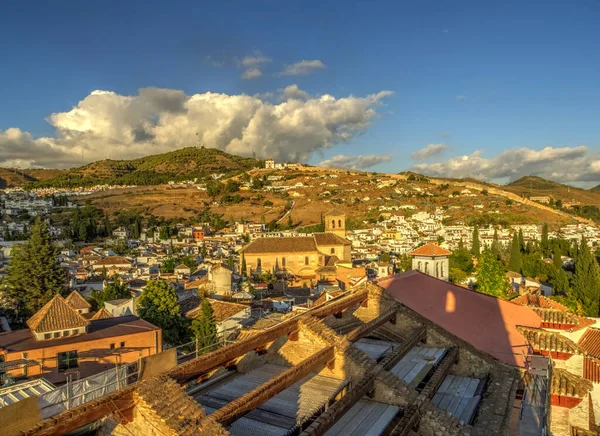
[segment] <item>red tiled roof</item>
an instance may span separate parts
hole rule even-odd
[[[583,373],[583,377],[586,379],[595,383],[600,383],[600,360],[588,356],[584,356]]]
[[[132,262],[125,258],[126,257],[118,256],[110,256],[105,258],[98,261],[95,265],[131,265]]]
[[[112,317],[111,313],[106,310],[107,309],[103,307],[91,317],[91,320],[98,320],[103,319],[112,318]]]
[[[69,305],[75,309],[89,309],[92,305],[86,301],[76,290],[73,290],[65,299],[65,300]]]
[[[37,333],[41,333],[72,329],[86,326],[90,323],[67,303],[60,295],[56,295],[44,306],[30,318],[26,322],[27,326],[33,331]]]
[[[525,368],[525,356],[529,348],[527,341],[517,329],[517,325],[528,327],[540,327],[541,318],[529,308],[487,295],[475,292],[443,281],[416,271],[410,271],[378,281],[395,299],[419,314],[476,348],[508,364]]]
[[[531,306],[543,308],[550,308],[565,311],[570,311],[567,307],[551,299],[544,296],[538,295],[529,294],[525,294],[517,297],[511,300],[511,302],[517,304],[525,306]]]
[[[589,328],[578,341],[578,345],[587,353],[597,358],[600,358],[600,329]]]
[[[432,256],[448,256],[453,253],[442,248],[437,245],[430,243],[428,243],[408,253],[409,255]]]

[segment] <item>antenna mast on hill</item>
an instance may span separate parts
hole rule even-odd
[[[199,134],[198,132],[196,133],[197,139],[197,147],[198,149],[202,148],[202,142]]]

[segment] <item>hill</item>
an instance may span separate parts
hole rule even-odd
[[[132,160],[105,160],[94,162],[84,166],[64,171],[55,177],[42,181],[35,181],[29,186],[34,187],[53,187],[66,188],[82,186],[91,186],[99,184],[128,185],[153,185],[164,184],[171,180],[177,181],[198,178],[199,180],[206,179],[212,174],[216,173],[230,176],[240,172],[247,171],[261,165],[261,161],[251,158],[245,158],[229,154],[214,148],[204,148],[188,147],[171,152],[148,156]]]
[[[589,191],[594,192],[600,192],[600,185],[598,185],[592,188],[591,187]]]
[[[536,176],[524,176],[506,185],[512,187],[519,187],[532,190],[548,190],[565,188],[568,186]]]
[[[526,198],[533,196],[550,196],[554,201],[561,200],[563,203],[570,202],[578,203],[582,205],[600,206],[600,188],[596,189],[588,190],[558,183],[535,176],[526,176],[512,182],[502,187],[507,191],[512,192]]]
[[[21,187],[36,182],[47,180],[56,177],[63,170],[47,169],[28,169],[0,168],[0,189],[8,188]]]

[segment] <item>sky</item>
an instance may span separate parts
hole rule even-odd
[[[325,1],[168,1],[27,2],[7,0],[0,15],[0,166],[69,168],[102,158],[127,159],[199,144],[241,155],[304,162],[317,165],[393,173],[410,170],[434,176],[473,177],[502,183],[529,174],[582,186],[600,184],[600,25],[600,0],[557,1]]]

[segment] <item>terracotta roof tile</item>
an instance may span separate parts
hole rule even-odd
[[[570,310],[565,306],[549,298],[539,295],[525,294],[517,297],[511,300],[511,302],[517,304],[525,306],[531,306],[543,308],[550,308],[565,311]]]
[[[95,265],[131,265],[132,262],[126,258],[121,256],[110,256],[105,258],[98,261]]]
[[[428,243],[408,253],[409,255],[430,256],[448,256],[453,253],[442,248],[437,245],[430,243]]]
[[[207,300],[210,304],[213,310],[213,314],[215,318],[216,322],[221,322],[225,320],[230,318],[245,309],[249,309],[249,306],[241,304],[233,303],[212,299],[207,298]],[[187,318],[196,318],[200,314],[201,308],[199,305],[196,309],[191,311],[187,313]]]
[[[578,341],[578,345],[587,353],[597,358],[600,358],[600,329],[589,328]]]
[[[552,369],[552,377],[550,389],[552,395],[556,395],[566,397],[579,398],[583,398],[594,388],[591,382],[573,374],[564,369],[556,367]]]
[[[325,214],[325,216],[345,216],[345,213],[341,211],[338,209],[334,208]]]
[[[72,308],[60,295],[56,295],[43,307],[27,321],[28,328],[37,333],[41,333],[64,330],[88,326],[89,322]]]
[[[576,355],[582,354],[581,348],[571,340],[559,333],[537,328],[518,326],[517,329],[530,344],[535,351],[541,351],[558,352]]]
[[[111,313],[107,311],[103,306],[102,308],[91,317],[91,320],[96,320],[103,319],[112,318],[112,317]]]
[[[284,237],[280,238],[257,238],[243,249],[243,253],[250,254],[275,253],[292,253],[297,252],[301,253],[316,252],[317,248],[314,237]]]
[[[350,241],[337,235],[333,233],[314,233],[314,238],[317,245],[351,245]]]
[[[74,290],[66,297],[65,302],[75,309],[89,309],[92,305],[86,301],[81,295],[78,291]]]
[[[583,377],[586,379],[591,381],[595,383],[600,383],[600,360],[589,356],[584,356],[583,373]]]

